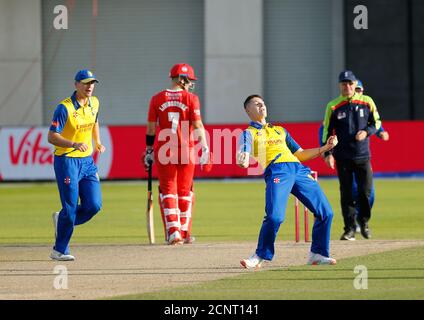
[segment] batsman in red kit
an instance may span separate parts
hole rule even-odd
[[[159,202],[165,230],[166,242],[171,245],[186,243],[192,243],[194,238],[190,235],[194,202],[193,182],[196,160],[202,166],[210,164],[210,154],[201,117],[199,98],[192,92],[194,88],[194,82],[197,78],[192,67],[185,63],[180,63],[173,66],[170,71],[171,87],[158,93],[151,98],[148,115],[146,137],[146,150],[144,156],[144,164],[146,169],[155,162],[158,168],[159,188]],[[159,129],[157,145],[154,147],[157,125]],[[197,146],[201,147],[200,161],[196,152]],[[199,145],[194,144],[199,140]]]

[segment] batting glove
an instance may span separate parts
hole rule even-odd
[[[152,164],[153,166],[154,158],[154,153],[153,149],[146,149],[144,156],[144,165],[147,171]]]
[[[208,163],[209,161],[210,154],[209,147],[205,146],[202,146],[202,153],[200,159],[200,165],[204,165]]]

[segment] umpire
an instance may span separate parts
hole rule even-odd
[[[325,162],[333,170],[336,165],[340,185],[341,207],[344,220],[344,232],[340,240],[355,240],[355,202],[352,195],[352,183],[355,174],[357,179],[359,208],[358,221],[363,238],[369,239],[371,235],[368,223],[371,216],[370,198],[373,177],[370,159],[369,137],[375,133],[381,125],[377,109],[371,97],[354,92],[358,81],[352,71],[347,70],[340,73],[339,80],[340,96],[328,103],[326,108],[322,141],[325,143],[329,137],[335,133],[339,141],[338,145],[330,152],[325,153]]]

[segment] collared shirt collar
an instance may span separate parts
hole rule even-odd
[[[341,99],[342,97],[344,101],[350,101],[358,99],[360,96],[360,94],[356,92],[355,92],[353,96],[350,98],[349,98],[346,96],[344,96],[340,95]]]
[[[268,127],[272,127],[273,125],[269,123],[267,123],[264,125],[258,122],[252,121],[251,121],[249,125],[257,129],[261,129],[268,126]]]
[[[77,110],[81,107],[82,107],[79,103],[76,98],[76,92],[75,90],[71,97],[72,102],[74,106],[75,110]],[[91,107],[91,102],[89,97],[88,100],[88,106]]]

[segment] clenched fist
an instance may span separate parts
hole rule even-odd
[[[96,151],[98,151],[100,153],[104,153],[106,150],[105,146],[100,143],[96,143],[95,147]]]
[[[365,130],[361,130],[359,131],[358,131],[355,137],[355,138],[357,141],[361,141],[367,138],[367,136],[368,136],[366,131]]]
[[[247,168],[249,165],[249,153],[247,152],[238,152],[236,158],[237,165],[243,168]]]
[[[327,151],[331,150],[332,149],[338,144],[338,140],[336,135],[332,135],[334,136],[330,136],[327,141],[326,146]]]
[[[80,143],[76,142],[72,144],[72,146],[73,148],[82,152],[84,152],[88,150],[88,145],[84,143]]]

